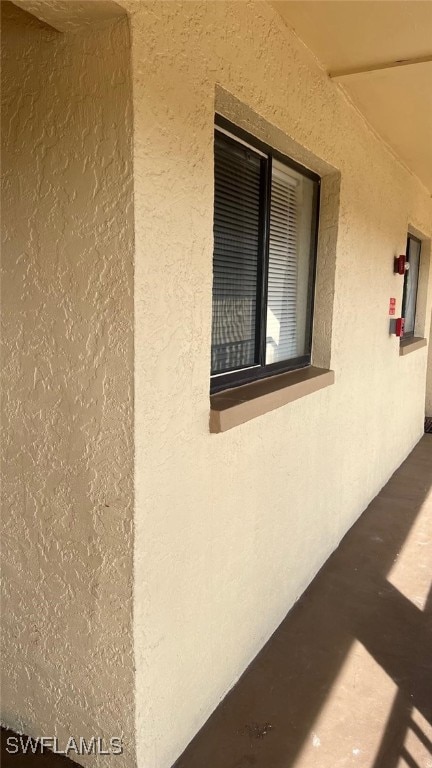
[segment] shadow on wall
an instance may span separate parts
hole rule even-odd
[[[432,744],[421,725],[415,719],[414,709],[428,722],[432,724],[432,660],[432,593],[430,589],[423,611],[408,599],[386,578],[414,525],[431,486],[432,437],[425,437],[353,528],[268,643],[175,765],[179,768],[295,768],[305,740],[332,690],[355,640],[359,642],[398,688],[375,759],[361,768],[396,768],[400,759],[413,768],[424,768],[411,757],[405,744],[411,733],[432,756]],[[2,764],[7,768],[21,768],[28,765],[66,768],[75,764],[66,758],[50,754],[6,754],[6,739],[14,733],[2,730]],[[354,689],[349,692],[354,710],[358,694]],[[360,667],[358,672],[368,674]]]
[[[4,238],[2,256],[2,422],[5,438],[2,442],[2,553],[3,557],[2,628],[2,723],[32,736],[55,733],[63,743],[75,732],[84,737],[122,735],[125,753],[123,765],[132,765],[135,753],[134,671],[132,607],[133,565],[133,235],[132,106],[129,27],[126,16],[60,33],[11,3],[2,1],[2,205]],[[38,8],[67,13],[74,3],[38,3]],[[75,4],[83,11],[100,7],[97,2]]]
[[[356,639],[399,689],[375,761],[369,768],[394,768],[402,756],[415,768],[415,760],[409,762],[403,745],[405,734],[410,727],[429,750],[432,746],[424,732],[411,718],[413,707],[432,724],[431,593],[423,611],[396,589],[386,578],[419,513],[431,485],[432,437],[425,437],[352,529],[261,652],[175,764],[175,768],[247,768],[293,768],[315,721],[329,696]],[[356,692],[352,689],[350,701],[354,709]]]

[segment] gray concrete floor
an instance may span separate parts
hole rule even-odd
[[[432,565],[432,435],[426,435],[357,522],[274,635],[176,763],[176,768],[373,768],[432,768],[432,595],[430,588]]]

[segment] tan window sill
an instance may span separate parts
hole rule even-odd
[[[334,383],[334,371],[309,366],[299,370],[281,374],[244,385],[211,396],[210,423],[210,433],[216,433],[224,432],[261,415],[328,386]]]
[[[417,337],[412,337],[405,340],[401,341],[399,355],[404,356],[410,353],[427,345],[427,341],[425,338]]]

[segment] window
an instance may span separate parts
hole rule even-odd
[[[412,235],[408,235],[406,256],[409,267],[405,273],[404,280],[402,308],[402,315],[405,319],[404,330],[404,338],[414,337],[418,285],[420,265],[420,261],[421,241]]]
[[[211,392],[217,391],[285,371],[310,365],[311,359],[312,323],[319,196],[319,178],[236,128],[222,118],[217,118],[215,134],[215,186],[214,219],[213,294],[211,368]]]

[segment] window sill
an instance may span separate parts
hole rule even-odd
[[[309,366],[309,367],[277,375],[212,395],[210,399],[210,433],[216,433],[223,432],[291,402],[333,384],[335,379],[334,371]]]
[[[414,351],[423,347],[427,346],[427,339],[419,337],[412,337],[402,341],[401,340],[399,353],[401,357],[409,354]]]

